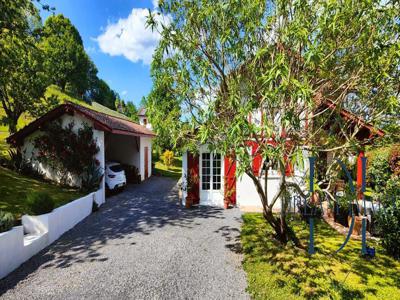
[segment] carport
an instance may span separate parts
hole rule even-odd
[[[123,134],[117,134],[109,132],[105,132],[105,162],[111,161],[118,162],[125,165],[136,167],[139,171],[142,181],[151,176],[151,138],[143,135]]]

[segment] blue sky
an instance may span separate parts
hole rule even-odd
[[[154,1],[145,0],[47,0],[43,2],[56,8],[56,14],[60,13],[69,18],[79,31],[82,37],[86,51],[96,65],[99,71],[98,75],[108,83],[112,89],[118,92],[124,100],[131,101],[138,106],[142,97],[147,95],[151,89],[150,66],[152,52],[158,41],[159,35],[143,28],[148,9],[154,9]],[[41,12],[43,22],[48,17],[49,13]]]

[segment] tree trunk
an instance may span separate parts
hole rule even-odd
[[[258,178],[250,171],[245,172],[252,179],[258,193],[263,206],[263,217],[273,229],[275,233],[275,238],[283,244],[285,244],[292,240],[297,247],[304,248],[291,227],[287,224],[286,219],[286,210],[287,203],[286,199],[284,199],[284,205],[282,205],[282,213],[278,216],[273,214],[272,208],[276,200],[279,196],[283,194],[282,198],[285,197],[287,192],[286,189],[285,180],[282,180],[278,194],[274,198],[268,206],[268,197],[266,191],[266,186],[264,190],[263,189]]]
[[[8,123],[9,131],[10,135],[15,133],[17,131],[17,127],[19,116],[18,117],[14,115],[12,116],[10,116],[9,119]]]

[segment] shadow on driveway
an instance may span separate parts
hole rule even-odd
[[[224,219],[224,209],[209,207],[194,208],[190,210],[181,208],[177,198],[178,192],[175,180],[168,178],[153,177],[139,185],[128,186],[124,192],[109,198],[99,211],[91,215],[71,230],[65,234],[57,241],[29,260],[8,276],[0,281],[0,295],[2,295],[35,272],[40,272],[44,269],[68,268],[77,264],[106,262],[109,258],[109,252],[102,253],[102,249],[112,241],[112,245],[135,245],[137,235],[150,235],[156,230],[168,226],[191,229],[200,225],[199,220],[210,219]],[[234,251],[240,251],[239,229],[223,226],[214,232],[220,233],[226,240],[226,247]]]

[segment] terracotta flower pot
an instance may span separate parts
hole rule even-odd
[[[328,218],[333,218],[333,212],[331,208],[328,208],[327,210],[327,214]]]
[[[186,208],[191,208],[193,204],[193,198],[191,196],[187,196],[186,198],[185,205]]]
[[[224,201],[224,209],[228,209],[229,207],[229,201]]]
[[[361,235],[362,229],[362,216],[355,216],[355,220],[353,229],[352,234],[355,235]],[[350,228],[352,218],[350,215],[348,218],[348,223]]]

